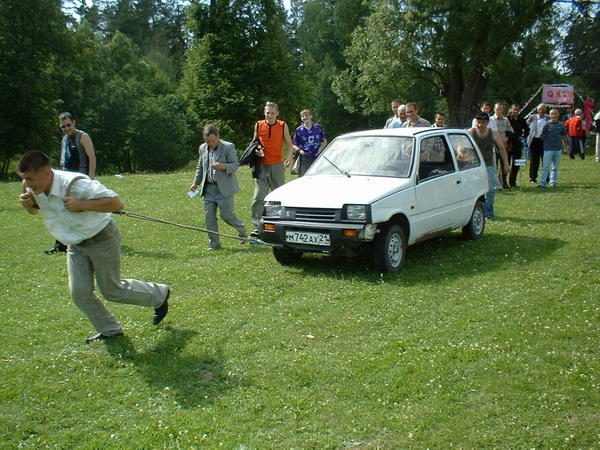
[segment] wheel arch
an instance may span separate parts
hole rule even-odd
[[[407,243],[410,241],[410,224],[408,219],[405,214],[401,213],[395,213],[387,222],[380,224],[380,228],[392,224],[396,224],[400,225],[404,233]]]

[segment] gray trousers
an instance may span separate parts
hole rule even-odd
[[[226,223],[236,229],[239,235],[245,235],[246,231],[245,224],[236,215],[234,211],[234,195],[226,197],[221,194],[217,185],[206,183],[204,191],[205,225],[209,231],[218,232],[218,228],[216,211],[218,206],[221,219]],[[215,248],[220,247],[220,237],[216,234],[209,233],[209,244],[211,248]]]
[[[284,162],[272,165],[261,165],[259,176],[256,179],[252,207],[251,211],[252,215],[252,220],[254,225],[254,229],[258,230],[260,221],[264,208],[264,200],[269,192],[269,189],[273,190],[285,184],[285,171]]]
[[[75,245],[70,245],[68,249],[68,264],[70,293],[74,302],[90,321],[97,331],[108,336],[122,332],[122,325],[106,307],[95,291],[94,277],[103,296],[109,301],[120,303],[157,308],[164,302],[169,288],[163,284],[151,283],[130,279],[120,279],[120,260],[121,238],[118,226],[112,219],[105,229],[93,237]]]

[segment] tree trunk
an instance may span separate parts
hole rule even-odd
[[[459,65],[449,66],[447,71],[448,79],[446,96],[450,118],[450,126],[461,127],[470,127],[472,119],[478,109],[478,105],[480,101],[487,83],[487,79],[483,74],[483,70],[478,68],[474,70],[465,76],[462,69]]]

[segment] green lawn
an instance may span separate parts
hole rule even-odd
[[[459,232],[409,248],[404,270],[394,275],[377,273],[367,261],[307,255],[299,267],[279,267],[267,246],[243,245],[224,239],[222,252],[209,252],[206,234],[117,215],[123,236],[123,276],[169,283],[172,288],[171,312],[158,328],[151,325],[152,310],[124,305],[109,305],[124,325],[126,336],[103,343],[84,344],[83,339],[95,332],[68,297],[65,255],[46,255],[41,252],[53,244],[39,217],[29,216],[18,204],[19,183],[0,184],[0,203],[3,250],[0,256],[0,386],[0,448],[222,448],[243,449],[282,448],[600,448],[600,166],[588,149],[588,160],[563,160],[557,188],[534,189],[524,171],[519,178],[521,188],[497,194],[497,220],[488,224],[483,239],[472,242],[463,240]],[[122,195],[126,210],[194,226],[203,226],[202,201],[185,195],[194,175],[190,173],[101,177],[101,181]],[[238,174],[243,189],[236,197],[236,211],[249,224],[253,181],[246,166]]]

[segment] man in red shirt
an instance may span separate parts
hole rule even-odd
[[[264,200],[270,189],[273,190],[285,183],[285,168],[291,165],[293,158],[293,146],[287,122],[277,119],[279,112],[278,104],[271,102],[267,102],[264,109],[265,120],[259,120],[255,125],[253,139],[259,138],[265,155],[259,154],[260,171],[256,179],[251,213],[254,226],[251,236],[259,237],[259,225],[264,207]],[[287,147],[287,157],[284,161],[283,152],[284,140]]]
[[[568,135],[570,140],[569,158],[574,159],[577,154],[582,160],[585,159],[585,148],[586,132],[583,126],[582,115],[582,109],[576,109],[573,116],[564,123],[567,128]]]

